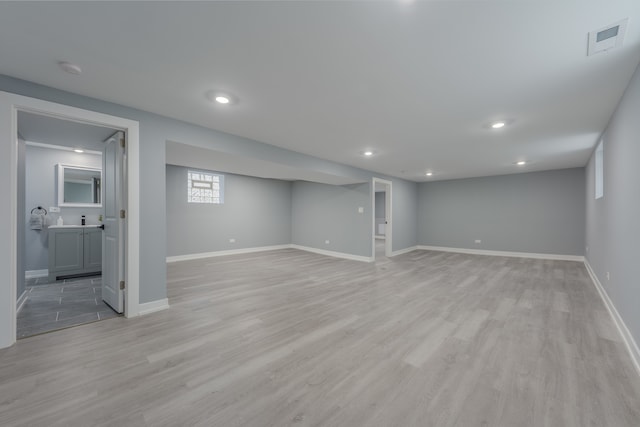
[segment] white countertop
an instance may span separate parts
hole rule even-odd
[[[94,225],[60,225],[62,226],[55,225],[51,225],[47,227],[49,228],[95,228],[101,226],[97,224],[92,224]]]

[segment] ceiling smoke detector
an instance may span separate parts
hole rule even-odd
[[[76,64],[71,63],[66,61],[60,61],[58,64],[61,69],[66,72],[70,74],[77,75],[81,75],[82,71],[81,67]]]
[[[627,18],[608,26],[588,33],[588,46],[587,55],[589,56],[615,48],[622,46],[623,41],[627,26],[628,18]]]

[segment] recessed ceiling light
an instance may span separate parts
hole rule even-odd
[[[526,161],[520,161],[516,162],[516,165],[521,166],[526,165]]]
[[[365,151],[363,154],[368,157],[373,155],[373,152],[371,151]]]
[[[504,122],[496,122],[490,125],[494,129],[499,129],[505,126],[507,124]]]
[[[210,102],[218,104],[225,105],[235,104],[238,100],[236,98],[227,93],[224,93],[219,91],[211,90],[205,94],[206,97]]]
[[[427,171],[426,176],[431,176],[434,174],[432,172],[428,172]]]
[[[76,75],[80,75],[82,73],[82,69],[77,65],[69,62],[63,61],[62,61],[58,63],[58,64],[62,70],[63,70],[68,73]]]

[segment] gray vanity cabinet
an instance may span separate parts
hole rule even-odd
[[[92,272],[101,270],[102,262],[102,230],[98,228],[85,228],[83,235],[83,243],[84,247],[83,249],[84,269]]]
[[[101,273],[102,255],[102,230],[95,227],[49,227],[49,250],[48,254],[49,260],[49,280],[54,281],[65,277],[96,274]]]

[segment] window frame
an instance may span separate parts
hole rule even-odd
[[[219,205],[224,204],[224,175],[215,172],[191,169],[187,169],[187,203],[192,204],[208,204]],[[205,193],[203,194],[194,194],[197,192]],[[207,188],[207,184],[210,184],[210,188]]]

